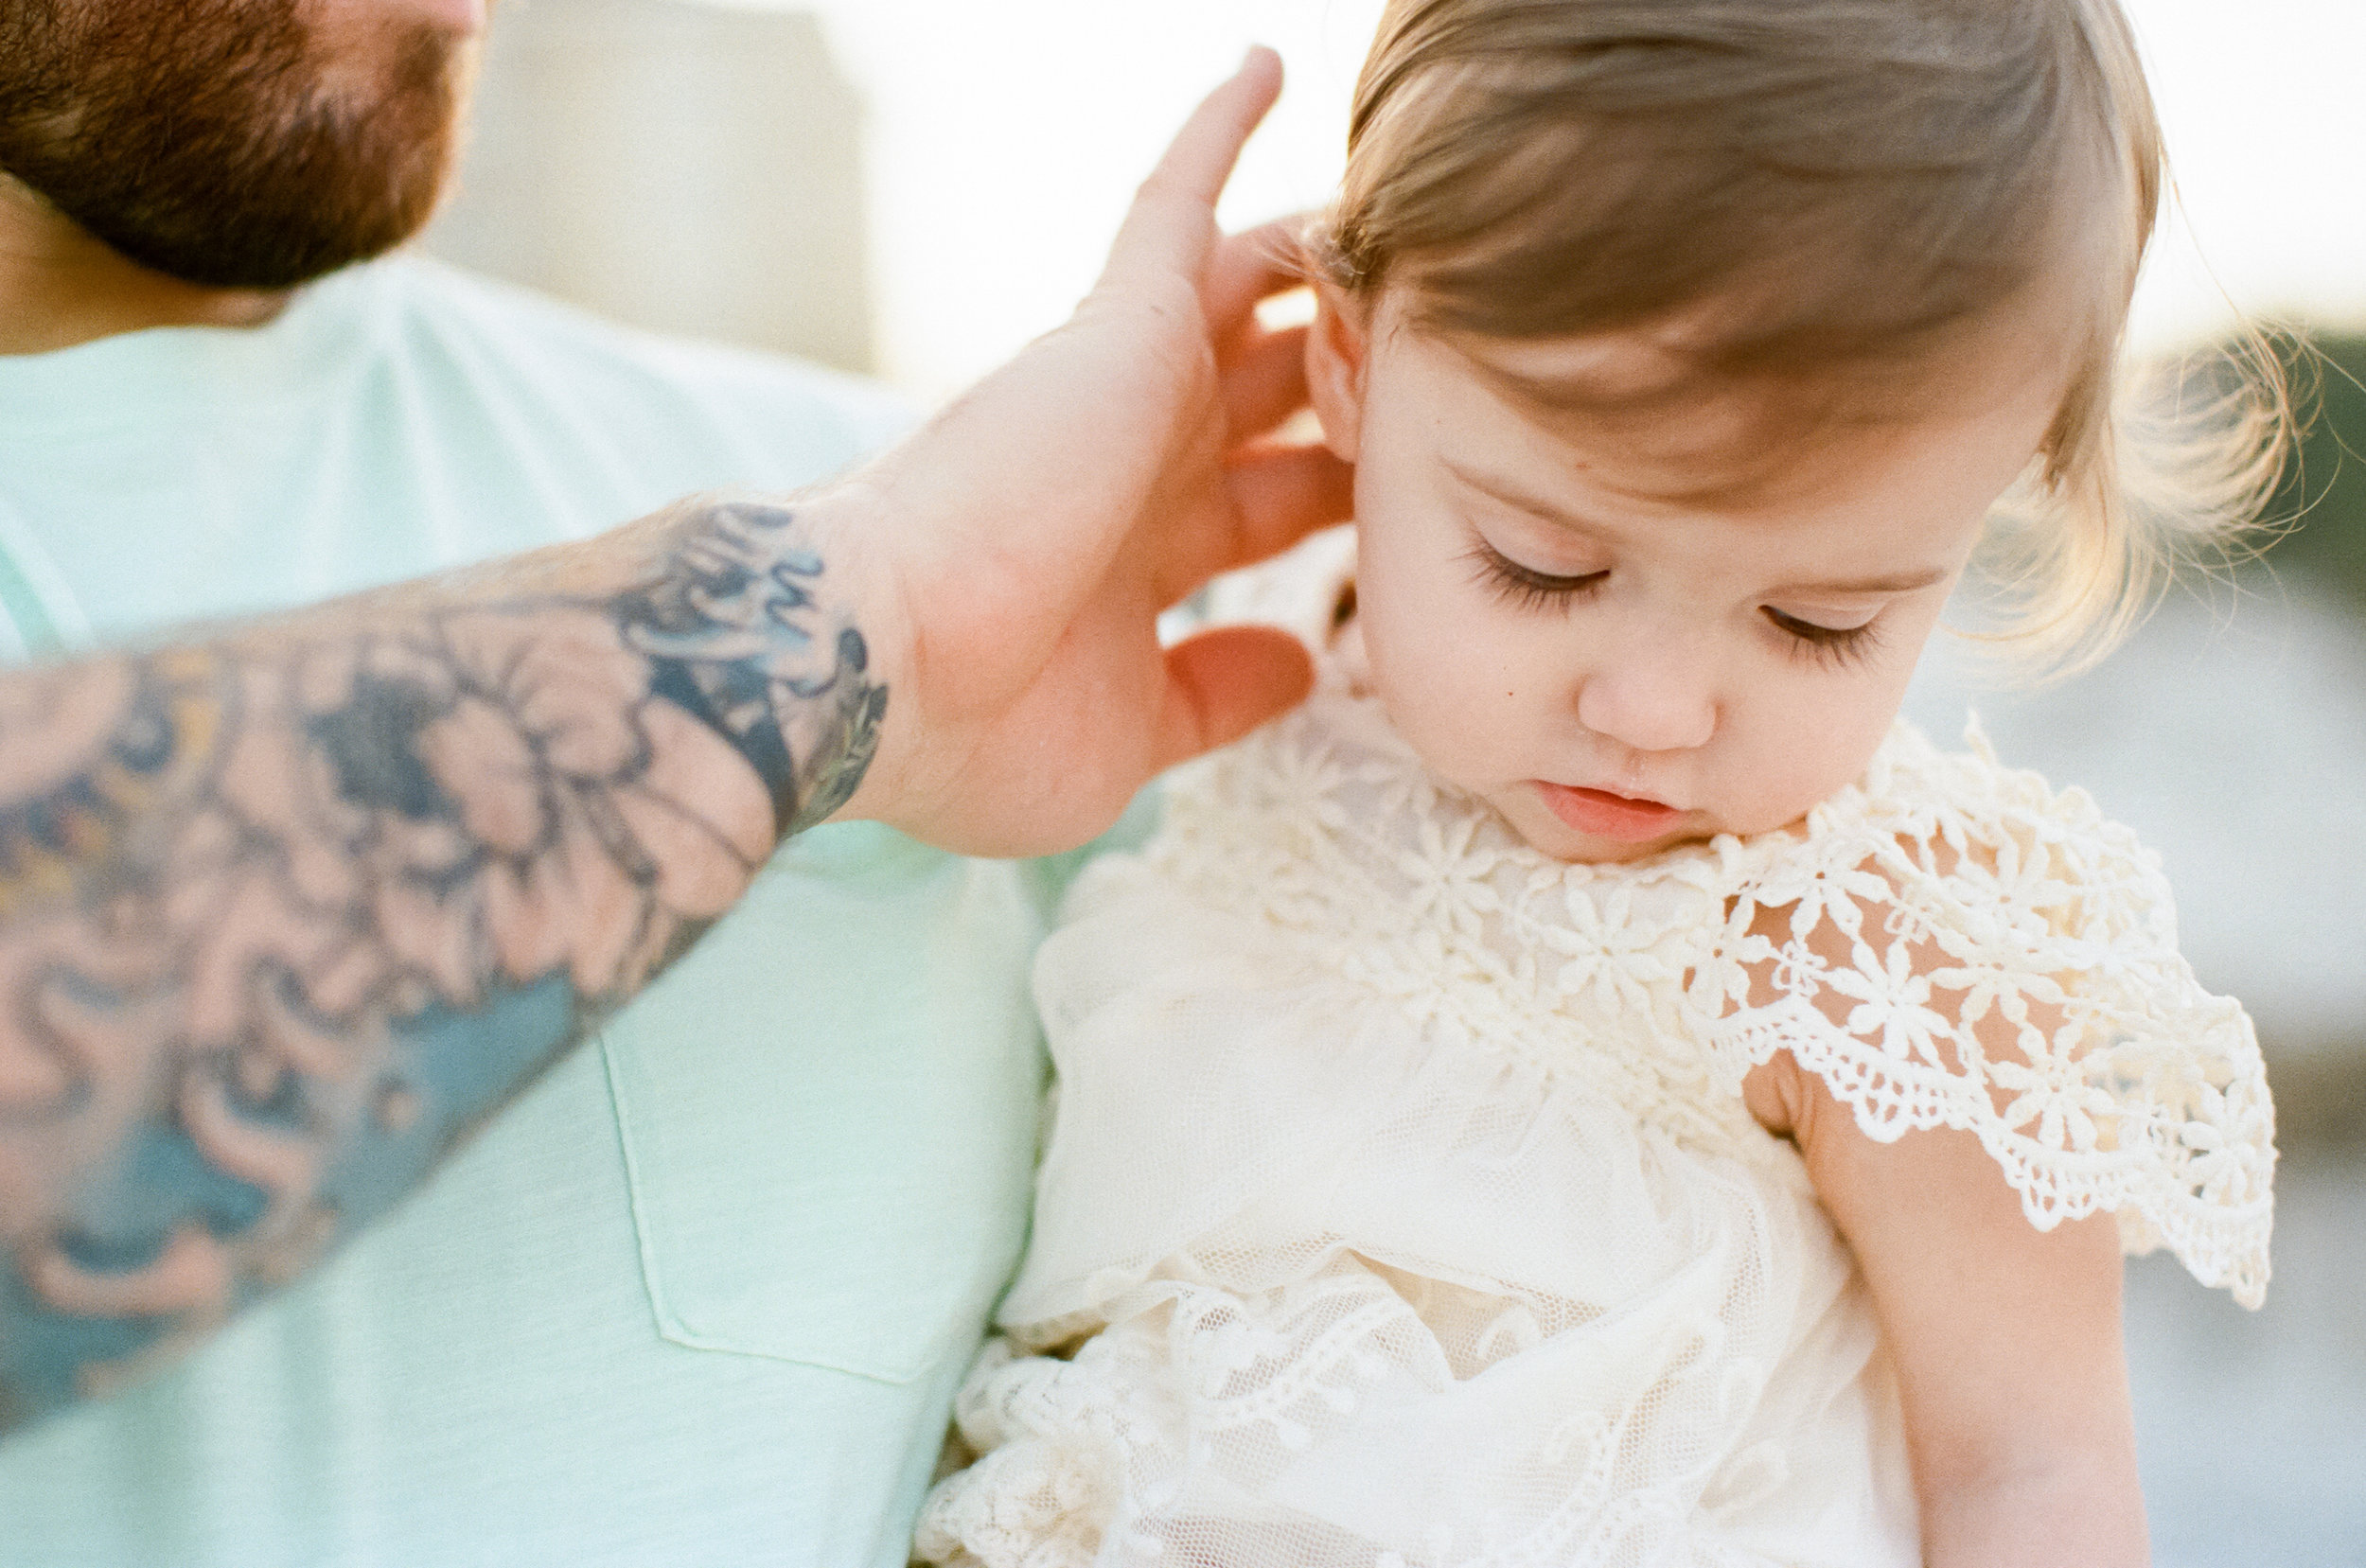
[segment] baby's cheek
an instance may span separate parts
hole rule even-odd
[[[1394,729],[1412,747],[1431,771],[1457,784],[1467,782],[1463,774],[1474,763],[1473,749],[1484,735],[1484,727],[1473,721],[1468,700],[1461,700],[1448,670],[1436,661],[1404,657],[1400,649],[1397,657],[1374,661],[1370,669],[1375,689]]]
[[[1466,785],[1491,776],[1509,737],[1534,729],[1532,708],[1540,683],[1522,665],[1517,649],[1471,620],[1393,623],[1384,616],[1366,626],[1367,655],[1376,688],[1393,724],[1434,773]]]
[[[1747,747],[1736,778],[1751,798],[1747,809],[1736,812],[1741,832],[1757,832],[1787,824],[1861,776],[1895,716],[1896,703],[1868,693],[1868,700],[1845,703],[1815,701],[1797,703],[1784,712],[1757,714],[1752,744]]]

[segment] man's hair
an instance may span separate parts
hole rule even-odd
[[[1969,325],[2040,290],[2074,282],[2069,383],[2005,542],[2020,592],[2011,635],[2058,665],[2098,658],[2146,608],[2181,545],[2246,522],[2277,471],[2286,420],[2272,374],[2216,397],[2216,422],[2173,432],[2151,426],[2142,453],[2115,395],[2130,293],[2165,189],[2163,143],[2128,26],[2115,0],[1391,0],[1356,88],[1344,187],[1316,242],[1328,278],[1351,295],[1401,291],[1414,328],[1483,339],[1534,339],[1686,323],[1680,350],[1696,378],[1774,377],[1878,410]]]

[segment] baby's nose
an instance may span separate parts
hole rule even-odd
[[[1696,749],[1708,743],[1718,723],[1718,706],[1712,681],[1702,662],[1667,650],[1637,647],[1624,657],[1605,661],[1581,681],[1577,696],[1578,718],[1589,730],[1636,751],[1652,752]]]

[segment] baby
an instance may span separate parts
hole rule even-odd
[[[1250,611],[1297,619],[1320,649],[1318,692],[1301,713],[1174,777],[1153,841],[1087,872],[1036,971],[1060,1093],[1029,1255],[957,1412],[975,1461],[931,1495],[918,1550],[939,1563],[1259,1565],[2143,1563],[2146,1550],[2119,1330],[2121,1252],[2166,1244],[2201,1280],[2255,1306],[2267,1282],[2273,1116],[2249,1021],[2192,979],[2155,861],[2080,793],[1931,745],[1896,717],[1916,659],[1984,536],[2015,554],[2006,635],[2056,664],[2095,656],[2146,602],[2168,519],[2234,521],[2262,472],[2260,420],[2180,450],[2183,505],[2132,505],[2133,440],[2113,398],[2127,304],[2161,192],[2162,150],[2127,25],[2112,0],[1394,0],[1361,79],[1308,355],[1326,437],[1357,468],[1355,545],[1319,543],[1232,590]]]

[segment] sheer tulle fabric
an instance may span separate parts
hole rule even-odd
[[[1309,708],[1177,778],[1154,843],[1087,872],[1036,972],[1060,1085],[1030,1253],[956,1414],[975,1461],[931,1494],[918,1542],[927,1561],[1008,1568],[1103,1564],[1910,1564],[1920,1560],[1893,1384],[1859,1278],[1789,1147],[1755,1124],[1739,1097],[1749,1066],[1789,1048],[1880,1138],[1936,1124],[1976,1131],[2037,1224],[2113,1209],[2132,1248],[2166,1242],[2200,1278],[2255,1303],[2266,1281],[2273,1123],[2255,1045],[2239,1008],[2201,992],[2176,953],[2167,894],[2150,859],[2087,802],[1979,755],[1944,756],[1901,726],[1861,782],[1793,832],[1684,849],[1633,867],[1563,866],[1527,849],[1482,805],[1431,781],[1368,697],[1335,668]]]

